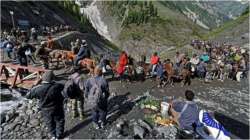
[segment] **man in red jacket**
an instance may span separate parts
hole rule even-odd
[[[119,59],[119,65],[117,69],[117,71],[120,76],[124,74],[123,73],[125,72],[125,66],[127,65],[128,61],[128,57],[125,51],[122,51],[120,56]]]
[[[154,76],[155,75],[155,71],[158,61],[159,63],[160,58],[158,56],[157,52],[153,52],[155,53],[151,56],[150,64],[151,62],[152,67],[151,76]]]

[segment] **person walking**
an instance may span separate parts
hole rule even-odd
[[[94,72],[94,77],[88,78],[85,84],[85,93],[84,91],[87,100],[87,104],[92,108],[92,116],[93,124],[96,129],[104,128],[104,127],[106,123],[106,119],[108,103],[109,91],[109,85],[105,78],[103,78],[102,74],[102,70],[100,66],[96,66]]]
[[[64,99],[62,93],[61,93],[64,87],[62,84],[57,83],[53,81],[55,77],[53,71],[48,71],[43,74],[41,81],[41,83],[31,89],[26,96],[29,99],[35,98],[39,99],[39,104],[42,114],[42,115],[50,133],[50,137],[53,138],[59,138],[57,139],[63,138],[64,128],[65,119],[64,114],[64,109],[63,105]]]
[[[78,115],[81,121],[82,120],[84,119],[84,83],[87,78],[85,75],[80,73],[80,68],[75,66],[74,71],[65,84],[64,88],[63,93],[64,96],[70,100],[69,104],[72,109],[72,118],[76,118]]]

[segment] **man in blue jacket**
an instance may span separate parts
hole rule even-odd
[[[87,103],[92,109],[92,118],[94,123],[94,127],[97,129],[103,128],[106,122],[107,109],[108,105],[109,90],[109,86],[108,83],[105,78],[103,78],[102,74],[102,70],[100,66],[97,66],[94,71],[95,76],[88,79],[87,80],[85,84],[85,92],[84,92],[87,99]]]

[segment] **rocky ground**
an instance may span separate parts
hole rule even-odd
[[[1,139],[34,139],[48,138],[47,135],[47,130],[45,126],[42,122],[41,112],[39,110],[37,106],[37,102],[34,100],[27,101],[29,100],[20,103],[14,108],[8,111],[1,114]]]
[[[197,79],[193,79],[191,85],[182,87],[180,83],[176,83],[173,87],[169,86],[162,88],[157,88],[155,80],[147,80],[142,82],[136,81],[129,83],[125,82],[121,83],[107,77],[108,81],[110,81],[110,90],[113,96],[109,99],[109,108],[108,123],[104,130],[96,130],[92,127],[90,112],[87,106],[85,106],[85,114],[88,116],[82,122],[77,118],[73,120],[69,109],[66,113],[66,138],[74,139],[89,138],[123,138],[127,139],[132,138],[152,138],[171,139],[175,138],[177,134],[177,130],[175,126],[164,127],[150,124],[148,121],[144,111],[138,105],[137,100],[141,98],[145,93],[149,93],[152,97],[162,100],[165,96],[183,99],[185,90],[190,89],[194,91],[196,96],[195,100],[198,104],[200,109],[205,109],[213,113],[214,117],[230,132],[232,138],[249,139],[249,79],[244,79],[239,83],[228,79],[223,82],[215,80],[210,83],[205,83]],[[20,99],[20,95],[12,97],[8,94],[9,90],[1,90],[1,128],[0,126],[1,139],[42,138],[47,138],[47,130],[42,121],[41,113],[40,113],[35,100],[30,100]],[[58,82],[64,83],[69,73],[69,69],[57,70],[56,73]],[[6,105],[13,109],[7,111],[2,108],[3,101],[11,99],[13,101]],[[18,94],[14,89],[12,94]],[[4,88],[2,84],[0,88]],[[5,95],[3,91],[7,92]]]
[[[78,118],[72,120],[70,111],[66,111],[66,137],[74,139],[85,138],[137,138],[138,136],[146,138],[167,138],[169,139],[174,137],[176,133],[176,128],[171,126],[167,128],[165,127],[153,126],[148,123],[149,127],[141,124],[145,118],[144,113],[137,104],[138,99],[142,97],[143,94],[148,93],[158,99],[168,96],[174,96],[175,99],[179,98],[183,99],[184,92],[186,89],[190,89],[194,91],[196,95],[195,101],[196,101],[201,109],[205,109],[213,113],[214,117],[221,122],[231,134],[231,138],[238,138],[249,139],[249,94],[248,79],[244,79],[239,83],[229,80],[222,82],[216,80],[208,84],[196,79],[192,80],[191,86],[180,87],[182,85],[178,83],[173,87],[169,86],[162,88],[156,88],[156,82],[149,80],[143,82],[121,83],[117,81],[113,81],[109,79],[110,81],[110,89],[113,96],[110,97],[109,112],[108,118],[109,122],[104,130],[94,130],[91,121],[90,111],[86,105],[85,110],[87,118],[82,121],[78,120]],[[15,108],[6,112],[1,114],[1,138],[46,138],[47,131],[42,123],[41,117],[36,105],[36,101],[24,101]],[[65,74],[58,73],[58,82],[65,82]],[[168,134],[162,135],[160,133],[164,131]],[[122,129],[119,127],[123,126]]]

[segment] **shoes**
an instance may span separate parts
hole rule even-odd
[[[81,121],[85,119],[87,117],[84,115],[80,115],[79,117],[79,121],[80,119]]]
[[[100,130],[100,127],[97,123],[93,123],[93,127],[98,130],[99,128]]]
[[[57,140],[57,138],[56,137],[52,137],[51,140]]]
[[[101,122],[100,127],[103,129],[105,127],[105,123],[103,122]]]

